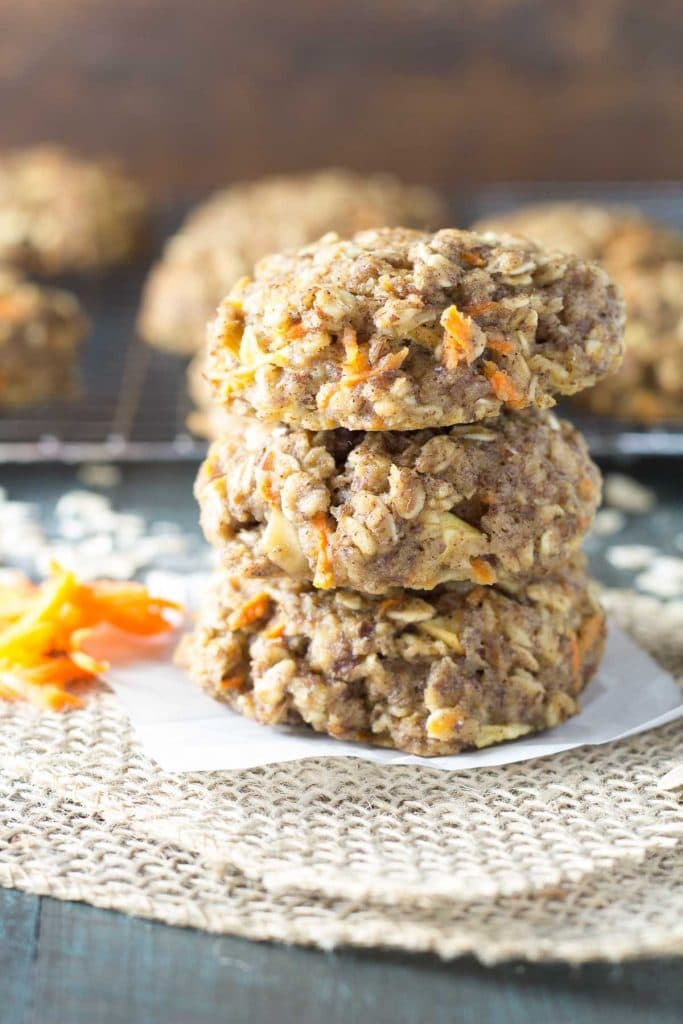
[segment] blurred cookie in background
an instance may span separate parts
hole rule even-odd
[[[86,334],[88,323],[77,299],[66,291],[41,286],[24,280],[12,271],[2,270],[0,274],[0,414],[9,409],[46,400],[72,397],[77,388],[76,361],[79,346]]]
[[[599,414],[650,424],[683,421],[683,233],[647,219],[635,207],[603,206],[577,202],[559,202],[529,205],[477,223],[478,230],[504,231],[527,236],[544,245],[597,260],[603,264],[622,290],[626,303],[625,355],[620,371],[574,399],[587,409]]]
[[[624,337],[626,354],[619,372],[576,398],[585,408],[602,415],[612,415],[648,424],[664,422],[683,422],[683,262],[670,261],[647,269],[623,269],[618,278],[628,311]]]
[[[207,323],[215,315],[216,307],[239,278],[251,273],[255,263],[269,253],[302,246],[333,230],[345,237],[365,228],[385,226],[438,227],[447,220],[447,208],[435,192],[427,188],[405,185],[389,175],[366,176],[343,170],[324,170],[307,174],[273,177],[250,183],[239,183],[214,194],[192,211],[177,234],[171,238],[159,263],[152,270],[145,287],[139,319],[141,336],[152,345],[186,355],[196,351],[203,345]]]
[[[625,205],[604,206],[582,202],[567,201],[530,204],[477,222],[475,229],[524,235],[546,247],[568,252],[603,263],[613,275],[621,268],[654,266],[666,260],[683,260],[683,234],[668,227],[649,220],[635,207]]]
[[[127,261],[137,252],[145,240],[148,229],[148,203],[143,189],[123,174],[113,162],[87,160],[55,144],[0,154],[0,264],[12,266],[27,272],[48,275],[99,270]]]

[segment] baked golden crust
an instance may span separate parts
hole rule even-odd
[[[146,235],[148,218],[147,201],[142,189],[109,163],[85,160],[58,146],[43,146],[9,153],[0,158],[0,262],[26,271],[49,274],[98,269],[126,261],[137,251]]]
[[[61,289],[47,288],[26,281],[10,271],[0,269],[0,409],[34,403],[48,399],[69,396],[74,390],[74,374],[77,352],[87,330],[87,320],[75,296]]]
[[[163,257],[151,271],[144,292],[139,321],[140,334],[152,345],[183,353],[195,352],[204,344],[207,323],[215,315],[216,307],[239,278],[252,272],[254,264],[268,253],[306,245],[332,229],[346,235],[368,228],[399,224],[410,226],[436,226],[447,218],[445,207],[436,194],[427,188],[404,185],[389,175],[364,176],[347,171],[327,170],[309,174],[275,177],[249,183],[239,183],[217,193],[198,206],[167,245]]]
[[[430,590],[444,582],[509,583],[557,569],[577,552],[600,501],[600,476],[579,433],[545,410],[503,414],[482,424],[409,432],[312,432],[283,426],[270,430],[257,421],[232,417],[221,440],[214,443],[195,484],[205,535],[219,550],[244,527],[253,528],[258,536],[257,553],[279,568],[322,589],[346,587],[368,594],[383,594],[396,587]]]
[[[445,585],[427,594],[397,590],[388,598],[367,597],[348,590],[320,591],[279,574],[262,579],[249,578],[255,564],[248,533],[232,542],[230,568],[221,570],[193,635],[182,643],[178,659],[211,695],[263,724],[302,723],[337,738],[366,742],[426,756],[456,753],[468,748],[482,747],[556,725],[578,711],[577,697],[599,665],[604,642],[604,617],[589,579],[577,565],[512,591],[466,585]]]
[[[332,234],[299,252],[268,257],[259,263],[253,280],[243,279],[224,301],[211,331],[206,371],[216,402],[231,411],[313,429],[408,430],[475,422],[498,414],[504,408],[549,407],[557,394],[571,394],[593,384],[617,367],[621,357],[623,312],[621,299],[602,268],[574,257],[547,252],[524,240],[446,229],[433,234],[400,229],[364,232],[345,242]]]

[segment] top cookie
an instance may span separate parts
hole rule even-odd
[[[28,271],[49,274],[96,269],[126,261],[140,245],[147,223],[147,205],[143,190],[108,163],[84,160],[57,146],[42,146],[0,156],[0,263]]]
[[[224,301],[210,333],[206,373],[216,401],[231,410],[310,429],[408,430],[473,422],[498,414],[503,408],[549,407],[557,394],[570,394],[589,386],[617,367],[622,354],[623,304],[604,270],[577,257],[548,252],[525,240],[446,229],[433,234],[399,228],[363,232],[347,242],[332,234],[297,252],[268,257],[259,263],[253,280],[243,279]]]
[[[647,219],[637,208],[629,206],[606,206],[581,202],[549,202],[522,206],[495,217],[490,217],[476,223],[473,229],[483,231],[506,232],[527,237],[546,247],[572,253],[602,263],[612,272],[624,267],[651,266],[666,260],[683,259],[683,235]]]
[[[208,321],[215,315],[217,305],[239,278],[252,272],[255,262],[272,252],[306,245],[330,230],[347,236],[364,229],[398,224],[419,227],[433,227],[446,220],[445,208],[434,191],[420,187],[405,185],[388,175],[365,176],[342,170],[326,170],[307,174],[267,178],[260,181],[236,184],[215,194],[195,208],[177,234],[168,243],[161,261],[152,269],[146,284],[139,320],[140,335],[151,344],[187,354],[203,346]]]

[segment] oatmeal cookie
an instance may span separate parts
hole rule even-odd
[[[567,252],[602,263],[618,279],[619,268],[656,265],[664,260],[683,259],[683,234],[647,219],[637,208],[628,206],[605,206],[581,202],[550,202],[524,206],[478,222],[474,230],[502,232],[525,236],[546,247]]]
[[[68,397],[74,392],[75,364],[78,348],[87,331],[87,321],[76,298],[68,292],[27,282],[12,272],[3,269],[0,273],[0,410],[53,398]]]
[[[204,534],[218,549],[245,527],[256,528],[258,553],[280,569],[319,588],[347,587],[368,594],[383,594],[395,587],[430,590],[447,581],[469,581],[487,585],[513,582],[561,567],[578,549],[600,501],[600,476],[578,431],[545,410],[503,414],[482,424],[409,432],[306,431],[289,427],[273,428],[239,418],[212,447],[195,484]]]
[[[683,421],[683,262],[669,262],[647,269],[635,268],[620,272],[620,283],[627,305],[628,313],[624,338],[625,350],[624,360],[619,373],[579,396],[582,405],[596,413],[649,424]]]
[[[448,212],[436,194],[429,189],[405,185],[388,175],[365,176],[342,170],[327,170],[308,174],[268,178],[250,183],[240,183],[217,193],[197,207],[167,246],[161,261],[153,268],[146,285],[139,320],[140,335],[151,344],[182,353],[194,352],[203,345],[208,321],[214,316],[217,305],[240,277],[251,273],[255,263],[268,253],[303,246],[331,230],[347,235],[366,228],[388,225],[435,226],[445,221]]]
[[[613,371],[621,360],[622,301],[602,268],[572,256],[549,253],[524,240],[446,229],[433,234],[397,228],[360,233],[347,242],[331,234],[299,252],[269,256],[257,266],[254,279],[243,279],[223,303],[210,333],[207,375],[216,401],[232,411],[312,429],[408,430],[473,422],[496,415],[504,408],[547,407],[554,404],[554,395],[575,393]]]
[[[591,582],[580,566],[569,567],[512,591],[449,583],[427,593],[397,590],[388,598],[364,596],[348,590],[319,591],[278,574],[259,580],[250,578],[254,557],[246,542],[232,541],[231,570],[221,570],[193,635],[183,642],[177,658],[207,691],[239,712],[265,724],[304,724],[337,738],[366,742],[426,756],[456,753],[471,747],[482,747],[557,725],[580,709],[576,699],[598,667],[604,644],[604,619]]]
[[[85,160],[57,146],[41,146],[0,156],[0,263],[33,272],[50,274],[97,269],[126,261],[139,248],[147,228],[147,203],[141,188],[108,163]]]

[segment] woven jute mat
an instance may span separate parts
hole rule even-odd
[[[94,694],[84,711],[60,716],[41,715],[20,704],[0,708],[0,884],[217,932],[328,947],[343,944],[435,951],[444,957],[469,952],[488,962],[511,957],[535,959],[618,959],[683,951],[683,794],[657,788],[660,778],[683,761],[683,726],[680,722],[607,746],[580,749],[536,761],[451,775],[427,768],[389,767],[349,759],[305,761],[238,772],[168,775],[145,758],[114,695]],[[606,596],[613,615],[673,671],[683,675],[683,613],[680,606],[613,592]]]

